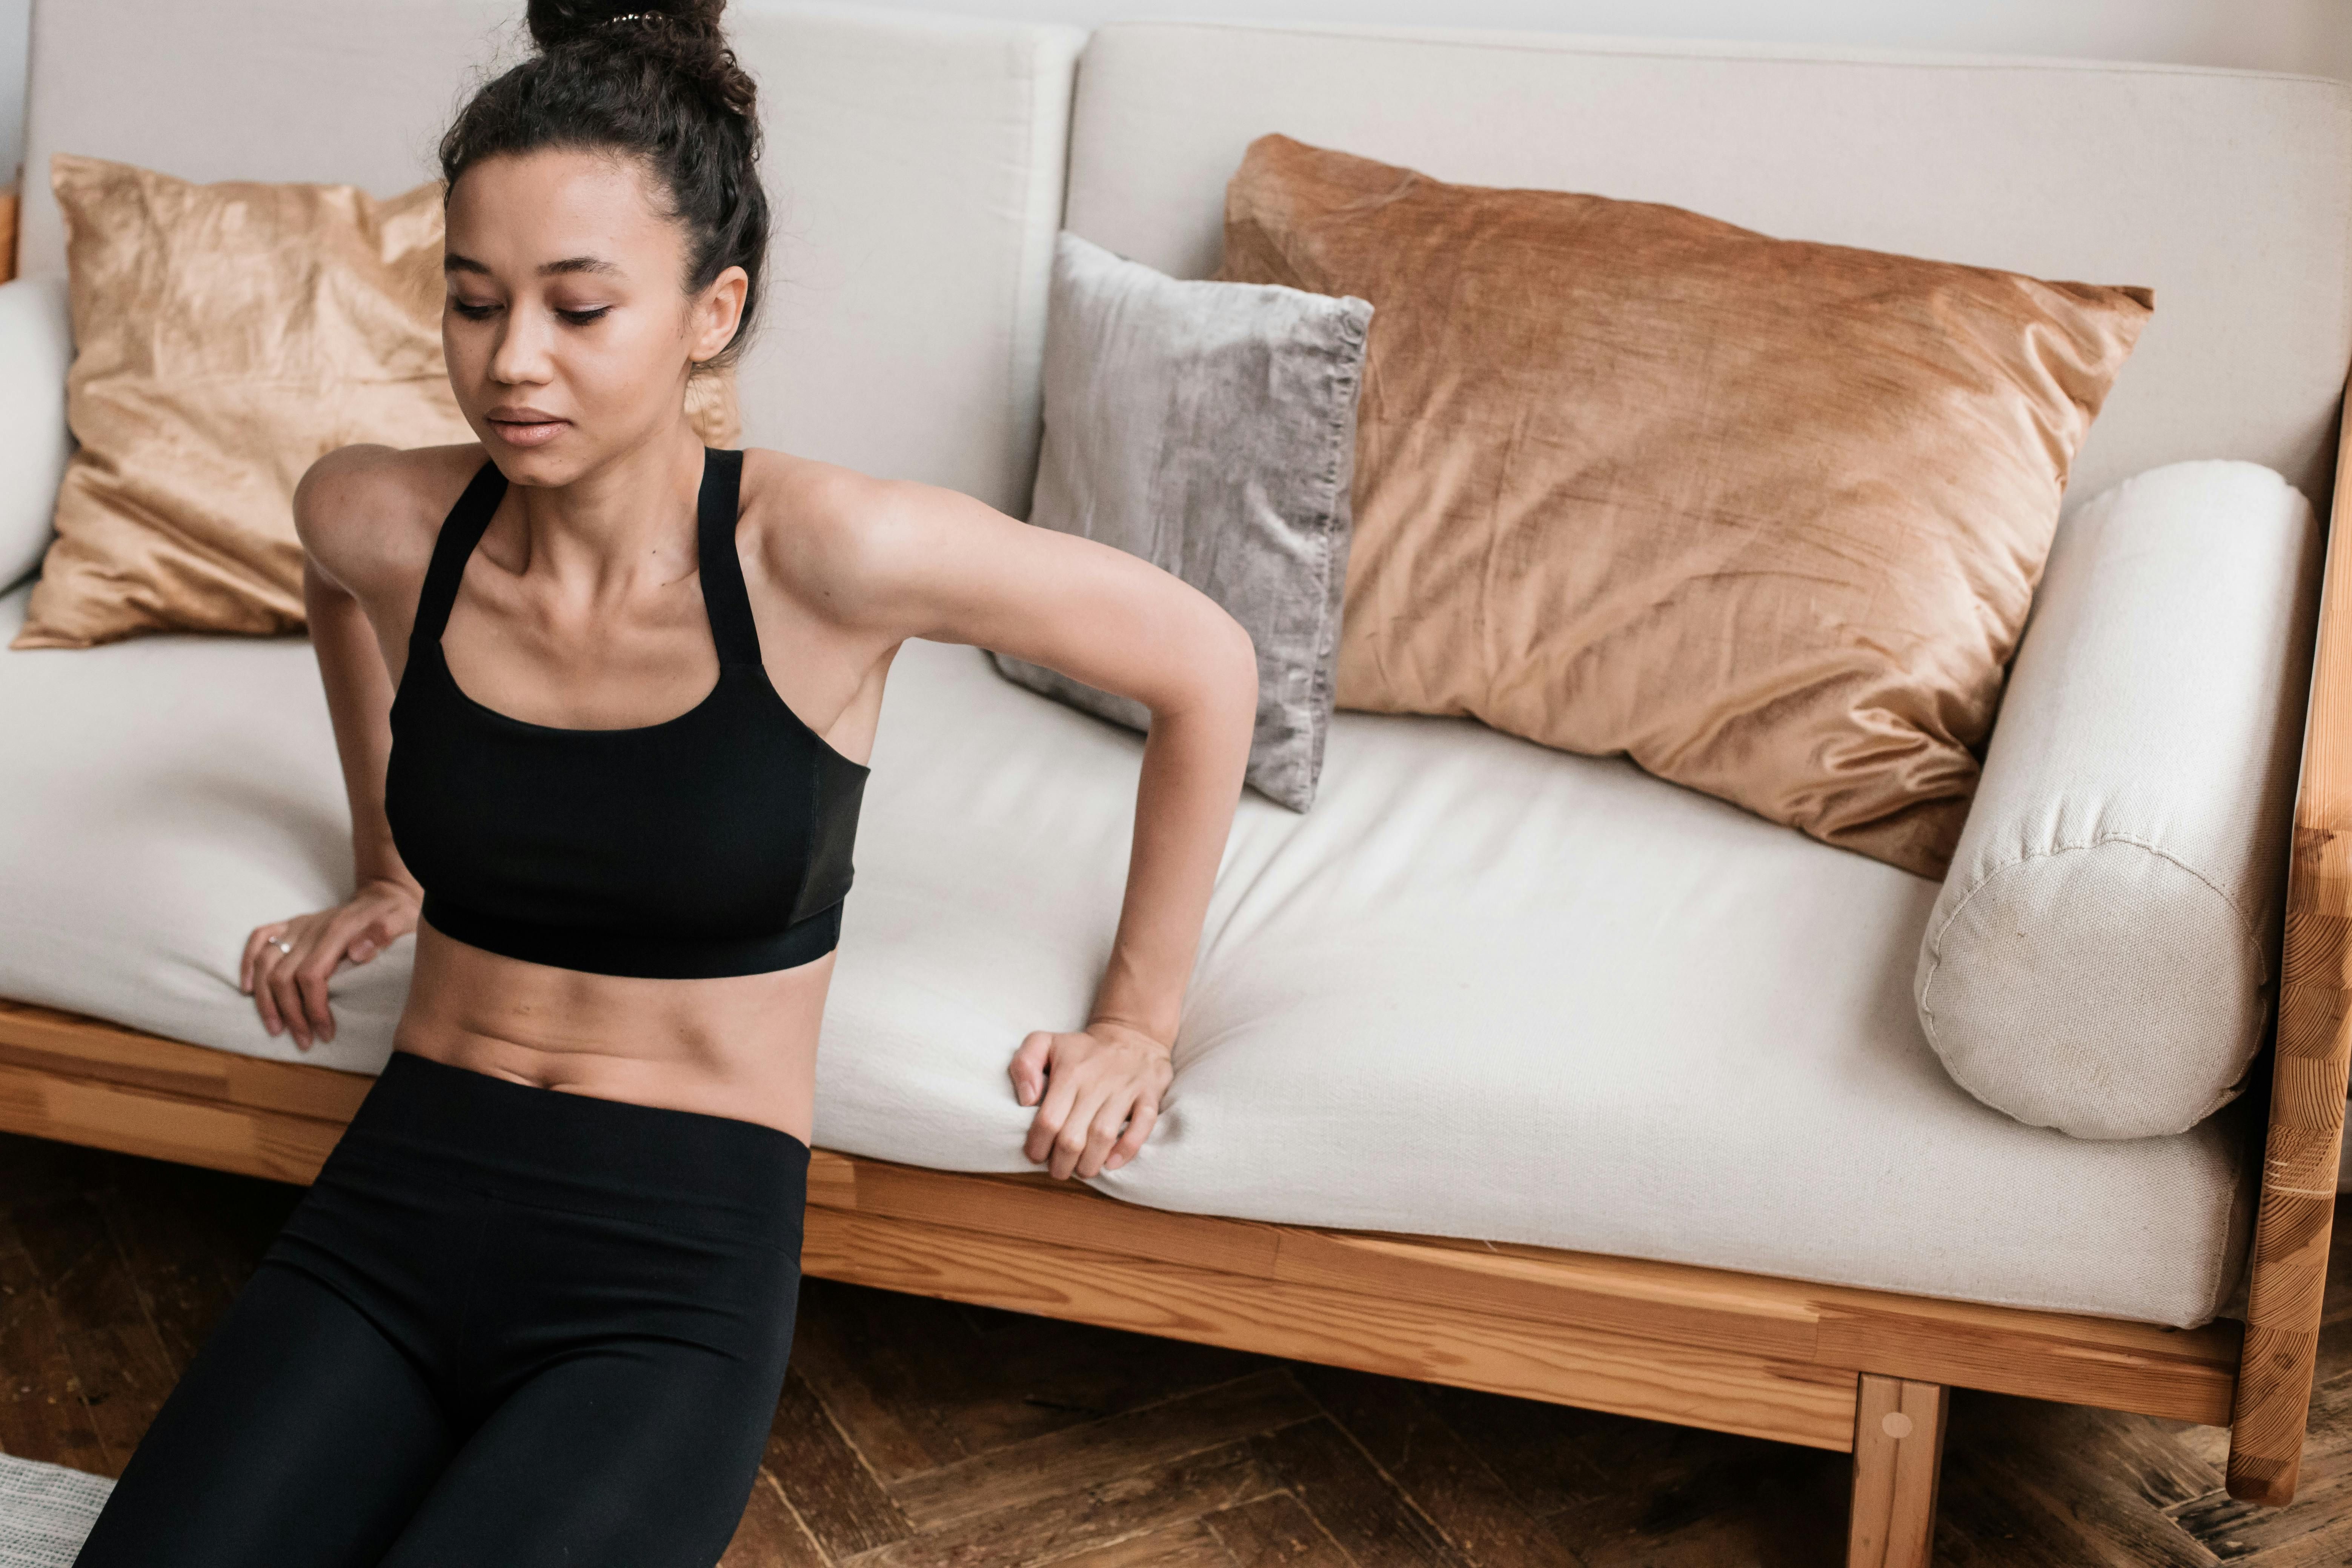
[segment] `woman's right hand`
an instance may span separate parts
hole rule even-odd
[[[351,900],[332,908],[257,927],[247,938],[240,968],[239,989],[254,996],[264,1026],[272,1037],[289,1027],[299,1048],[309,1050],[316,1039],[332,1041],[336,1026],[328,1001],[328,978],[345,963],[362,963],[416,925],[421,895],[415,887],[379,878],[362,884]]]

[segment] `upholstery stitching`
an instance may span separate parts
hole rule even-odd
[[[1335,390],[1324,436],[1328,454],[1318,483],[1324,491],[1316,531],[1318,551],[1318,626],[1309,685],[1310,729],[1306,791],[1318,789],[1330,720],[1328,688],[1336,687],[1336,659],[1342,617],[1330,604],[1333,592],[1345,590],[1334,567],[1340,534],[1337,513],[1343,494],[1338,479],[1343,458],[1352,458],[1352,430],[1360,400],[1365,365],[1369,356],[1369,321],[1364,330],[1351,337],[1343,330],[1344,353],[1327,361],[1329,384]],[[1329,313],[1344,329],[1349,318],[1342,305]],[[1348,532],[1351,544],[1354,521],[1351,510]]]
[[[2238,919],[2242,941],[2254,952],[2260,985],[2268,986],[2272,979],[2266,953],[2252,923],[2240,905],[2210,878],[2173,853],[2130,834],[2111,829],[2084,843],[2061,845],[2052,848],[2032,849],[1986,872],[1928,936],[1929,967],[1920,987],[1918,1004],[1923,1027],[1932,1047],[1937,1043],[1931,992],[1941,964],[1944,934],[1973,899],[1996,879],[2032,861],[2081,850],[2095,848],[2111,842],[2128,843],[2173,864],[2210,889]]]

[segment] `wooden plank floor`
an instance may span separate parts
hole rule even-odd
[[[804,1282],[790,1373],[761,1478],[724,1568],[1594,1568],[1825,1563],[1841,1560],[1848,1461],[1842,1456],[810,1279]],[[117,1474],[173,1381],[299,1194],[295,1187],[0,1134],[0,1451]],[[2301,1499],[2285,1511],[2247,1510],[2221,1491],[2224,1431],[1962,1391],[1953,1398],[1937,1558],[1945,1568],[2236,1563],[2269,1568],[2352,1563],[2352,1208],[2338,1206],[2338,1246]]]

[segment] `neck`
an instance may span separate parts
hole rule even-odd
[[[566,584],[580,584],[590,598],[622,589],[649,573],[664,583],[682,574],[697,562],[696,507],[703,471],[704,447],[691,426],[682,417],[673,428],[650,440],[615,454],[562,485],[515,485],[523,521],[524,571]]]

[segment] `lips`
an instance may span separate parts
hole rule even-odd
[[[555,438],[568,427],[570,422],[542,411],[530,408],[495,410],[485,416],[486,423],[507,444],[520,447],[537,447]]]

